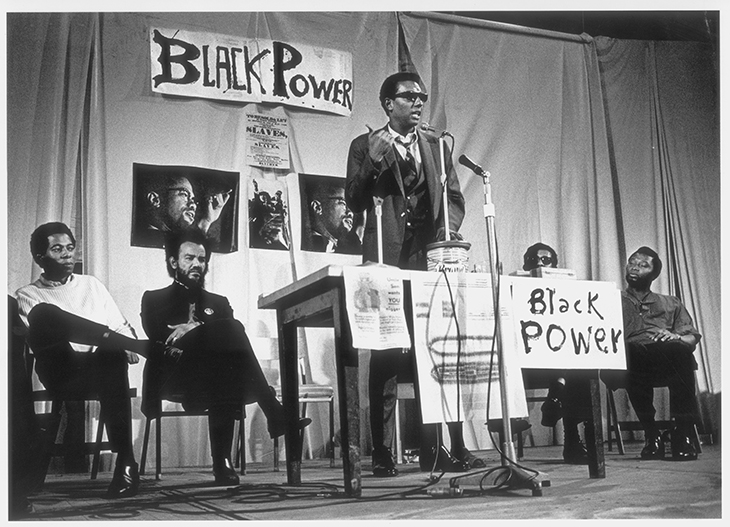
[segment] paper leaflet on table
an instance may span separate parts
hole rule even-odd
[[[494,338],[495,324],[490,275],[479,273],[453,273],[411,272],[411,280],[414,320],[414,339],[423,423],[487,420],[487,392],[490,382],[489,407],[489,419],[501,418],[502,412],[499,378],[501,366]],[[502,342],[508,393],[508,412],[510,417],[523,417],[528,415],[521,370],[515,356],[515,340],[509,308],[509,286],[501,289],[501,306]],[[454,312],[449,292],[449,284],[455,308]],[[460,402],[457,406],[457,390]]]
[[[399,348],[410,348],[411,344],[404,311],[404,301],[403,272],[397,268],[373,266],[345,266],[343,270],[347,313],[353,340],[352,347],[357,348],[380,350]]]

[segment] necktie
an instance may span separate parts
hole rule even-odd
[[[416,162],[411,150],[411,146],[415,143],[417,138],[416,134],[413,134],[409,140],[405,140],[400,136],[396,136],[396,141],[405,147],[406,151],[405,158],[405,166],[401,165],[401,173],[404,186],[407,192],[414,185],[417,180],[417,171]]]

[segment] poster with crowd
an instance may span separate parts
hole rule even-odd
[[[249,248],[277,250],[289,250],[291,243],[291,238],[289,224],[289,209],[286,198],[286,189],[284,184],[280,181],[261,180],[253,178],[250,181],[250,187],[248,203],[249,221]]]
[[[163,248],[166,233],[193,228],[201,229],[208,239],[214,252],[228,253],[238,250],[238,207],[240,174],[234,172],[187,166],[158,165],[133,163],[133,196],[131,246]]]

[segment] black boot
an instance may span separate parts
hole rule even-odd
[[[583,465],[588,463],[588,455],[586,447],[580,439],[578,428],[579,423],[566,417],[564,420],[564,439],[563,458],[566,463],[571,464],[579,464]]]
[[[665,449],[663,437],[653,421],[644,424],[645,440],[645,444],[640,455],[641,459],[650,460],[663,459],[665,455]]]
[[[694,423],[691,421],[684,421],[678,420],[675,428],[671,430],[669,434],[671,442],[671,447],[672,459],[676,461],[689,461],[696,460],[698,456],[693,440],[690,438],[694,436]]]
[[[555,381],[551,383],[547,396],[547,399],[541,407],[542,416],[541,421],[541,425],[548,427],[554,427],[563,416],[563,401],[565,393],[565,384]]]
[[[239,484],[240,480],[231,462],[230,456],[231,452],[235,420],[235,407],[227,406],[221,407],[210,407],[209,412],[208,420],[215,484],[223,486],[234,486]]]

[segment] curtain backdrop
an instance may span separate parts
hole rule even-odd
[[[275,313],[257,309],[257,298],[328,264],[359,264],[360,257],[300,252],[298,173],[344,177],[349,143],[357,135],[386,121],[376,95],[384,78],[398,69],[399,22],[413,67],[422,75],[430,96],[424,120],[455,135],[454,157],[464,153],[490,172],[500,256],[505,275],[521,267],[523,250],[540,240],[557,249],[561,266],[576,269],[579,278],[610,281],[623,288],[623,266],[627,253],[644,244],[654,246],[665,259],[667,270],[656,284],[659,292],[678,294],[693,313],[704,338],[699,354],[701,390],[720,392],[719,253],[719,126],[716,70],[705,46],[681,43],[629,42],[536,32],[522,33],[498,24],[466,24],[463,18],[434,15],[382,13],[302,13],[10,14],[8,20],[8,293],[39,275],[28,253],[29,234],[40,223],[57,219],[73,225],[72,197],[81,197],[85,269],[101,279],[142,338],[139,310],[142,292],[169,284],[162,249],[131,247],[132,163],[187,165],[241,172],[238,252],[213,255],[207,288],[226,296],[251,337],[257,354],[273,384],[278,381]],[[294,42],[352,52],[355,86],[351,118],[288,108],[163,96],[150,90],[149,26]],[[290,251],[248,249],[246,199],[253,179],[281,183],[286,190],[294,242]],[[272,112],[289,117],[291,171],[272,171],[247,167],[244,147],[246,111]],[[207,428],[202,418],[169,419],[164,426],[163,465],[209,465]],[[458,169],[468,208],[462,232],[472,244],[470,263],[484,265],[487,260],[482,181],[464,168]],[[308,330],[300,336],[310,380],[336,385],[331,339],[327,330]],[[263,417],[255,406],[248,406],[248,459],[270,463],[273,451]],[[315,453],[321,453],[327,425],[324,412],[315,409],[309,437]],[[474,422],[466,436],[469,448],[491,448],[483,422]],[[135,450],[141,451],[141,413],[135,400]],[[369,445],[366,405],[361,410],[363,452]],[[130,369],[132,385],[141,388],[141,363]],[[362,380],[367,374],[367,353],[361,354]],[[539,426],[533,426],[536,440],[541,442]]]
[[[659,292],[681,296],[705,338],[697,351],[699,388],[703,392],[720,392],[720,316],[718,280],[720,266],[719,207],[719,142],[717,78],[710,46],[689,43],[637,42],[553,34],[546,32],[514,29],[502,24],[476,22],[467,26],[446,15],[412,13],[399,16],[410,57],[431,95],[425,116],[436,128],[449,130],[456,137],[455,156],[465,153],[491,174],[500,259],[506,273],[521,268],[524,249],[539,240],[557,249],[561,267],[576,269],[578,278],[611,281],[624,288],[623,270],[626,257],[641,245],[654,246],[666,263],[666,270],[653,287]],[[466,169],[458,173],[467,197],[467,214],[462,232],[471,243],[470,258],[477,263],[487,260],[484,220],[479,217],[483,200],[479,180]]]

